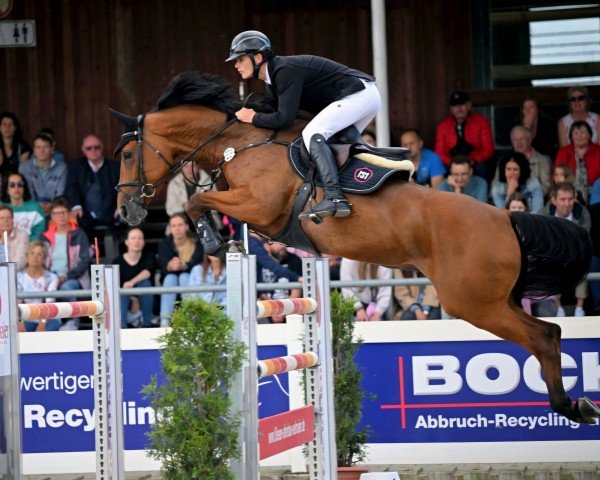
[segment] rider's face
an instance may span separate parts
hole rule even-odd
[[[242,78],[243,79],[249,79],[253,77],[253,65],[251,60],[250,55],[244,55],[236,59],[235,66],[236,69]],[[255,54],[254,57],[256,63],[258,64],[262,59],[262,54]]]

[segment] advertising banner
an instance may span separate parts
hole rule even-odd
[[[21,368],[22,418],[24,453],[65,452],[77,452],[94,451],[95,427],[92,352],[21,354]],[[150,383],[151,377],[160,374],[160,350],[125,350],[123,354],[123,396],[122,409],[125,437],[125,450],[141,450],[147,448],[148,442],[146,435],[155,419],[155,412],[141,392],[142,388]],[[262,379],[259,385],[260,398],[259,415],[264,418],[289,410],[288,375],[284,374]],[[284,346],[259,347],[259,358],[271,358],[287,353]]]
[[[375,396],[365,404],[363,423],[371,427],[371,443],[470,442],[560,441],[600,439],[600,427],[597,422],[593,425],[583,425],[570,421],[551,410],[537,360],[520,347],[504,341],[367,344],[361,346],[357,359],[362,368],[364,390]],[[563,377],[567,392],[574,400],[584,395],[600,405],[600,339],[569,339],[562,342]]]

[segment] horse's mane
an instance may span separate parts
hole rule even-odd
[[[157,111],[186,104],[196,104],[215,109],[224,113],[229,117],[233,117],[234,113],[241,108],[242,103],[234,101],[234,92],[229,82],[215,75],[207,74],[201,74],[196,71],[185,71],[175,76],[160,96],[154,111]],[[267,112],[274,111],[272,107],[264,101],[249,103],[247,106],[261,112]]]

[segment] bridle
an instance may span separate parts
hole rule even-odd
[[[171,163],[167,157],[143,137],[143,125],[145,114],[140,114],[137,118],[137,124],[134,130],[122,133],[120,147],[133,140],[137,141],[137,165],[138,169],[137,178],[133,181],[118,183],[115,188],[119,193],[123,194],[127,201],[145,208],[145,199],[153,199],[156,195],[157,189],[175,175],[181,171],[184,166],[192,160],[194,156],[237,121],[235,116],[227,120],[216,132],[212,134],[202,143],[177,163]],[[273,131],[266,139],[255,143],[250,143],[238,149],[228,148],[211,173],[211,181],[206,184],[199,184],[195,172],[194,179],[189,179],[182,173],[187,181],[191,184],[201,188],[212,189],[223,174],[223,165],[239,153],[250,148],[272,143],[289,146],[293,143],[276,139],[277,131]],[[159,180],[154,183],[145,182],[143,163],[143,148],[144,144],[151,148],[155,154],[168,165],[169,169]],[[122,187],[136,187],[134,195],[127,194]],[[115,153],[120,152],[119,147]],[[249,96],[244,103],[248,102]],[[132,140],[127,140],[132,136]]]
[[[140,114],[137,118],[137,127],[132,131],[123,133],[121,137],[121,145],[128,143],[128,138],[133,137],[137,143],[137,165],[138,169],[137,178],[133,181],[118,183],[115,188],[119,193],[123,194],[127,201],[134,203],[145,208],[145,198],[151,199],[156,196],[157,189],[175,175],[180,172],[185,165],[190,162],[195,155],[224,132],[230,126],[238,120],[234,117],[226,121],[217,131],[208,137],[205,141],[177,163],[171,163],[165,155],[153,146],[148,140],[143,138],[143,122],[146,114]],[[143,162],[143,147],[145,143],[155,154],[168,165],[169,169],[159,180],[154,183],[149,183],[145,181]],[[224,157],[217,163],[217,167],[211,173],[211,181],[206,184],[199,184],[195,174],[193,181],[185,177],[188,182],[199,187],[211,189],[222,175],[222,165],[226,161]],[[122,187],[136,187],[135,193],[131,195],[124,191]]]

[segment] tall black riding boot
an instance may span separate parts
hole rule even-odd
[[[299,215],[300,219],[310,218],[312,214],[321,217],[335,216],[336,217],[347,217],[350,213],[350,207],[349,203],[342,193],[339,184],[339,178],[336,160],[323,135],[319,134],[314,134],[310,141],[310,153],[315,163],[323,184],[324,190],[324,199],[312,209]]]

